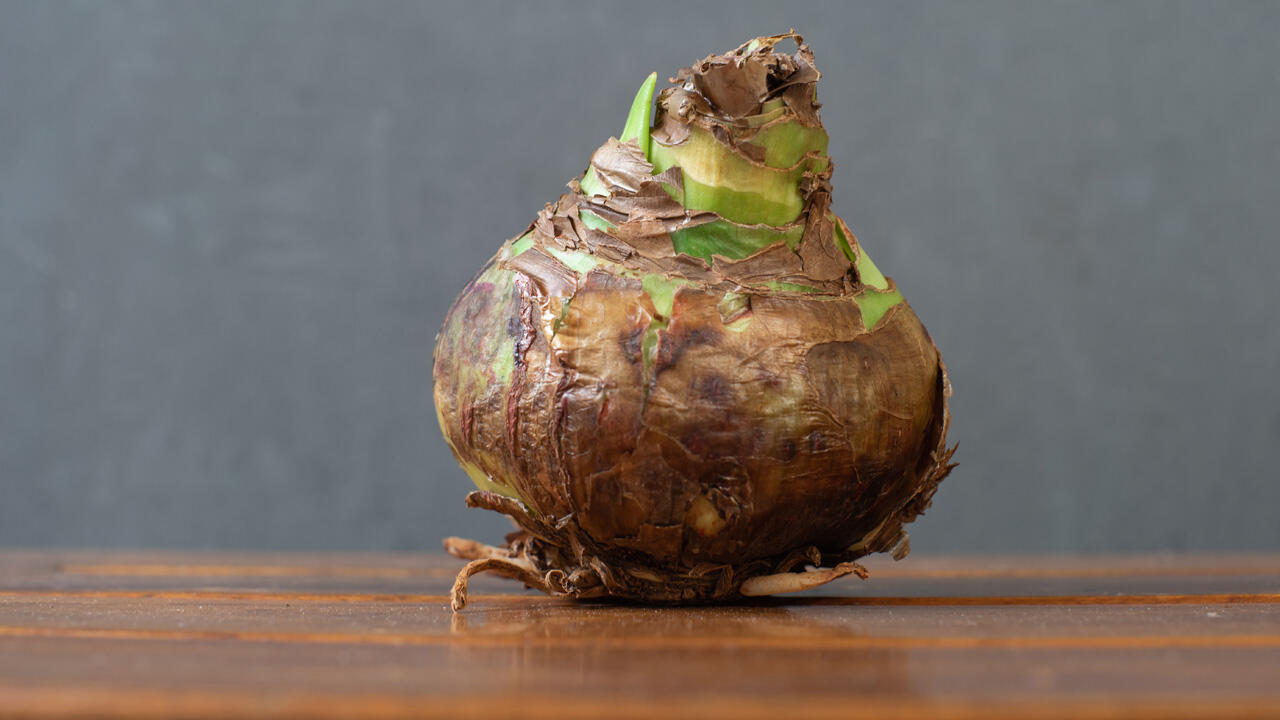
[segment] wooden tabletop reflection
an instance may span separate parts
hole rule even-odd
[[[0,717],[489,717],[574,718],[695,716],[700,718],[811,717],[1251,717],[1280,715],[1280,555],[1049,557],[913,557],[898,563],[873,557],[870,581],[850,579],[808,593],[726,606],[671,608],[562,601],[530,593],[509,582],[477,577],[464,612],[451,613],[447,593],[459,561],[435,555],[12,551],[0,553]]]

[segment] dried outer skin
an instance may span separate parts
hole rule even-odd
[[[906,552],[904,525],[922,512],[951,465],[946,440],[950,388],[941,356],[921,323],[893,286],[873,287],[864,281],[857,240],[830,210],[830,162],[814,162],[797,184],[804,206],[794,223],[796,247],[778,241],[742,258],[698,258],[675,251],[671,233],[710,222],[733,222],[714,212],[684,207],[681,167],[658,173],[636,144],[610,140],[592,156],[591,167],[610,193],[588,197],[575,182],[520,235],[507,242],[463,291],[447,315],[435,352],[435,402],[446,440],[480,490],[468,503],[510,514],[523,530],[509,538],[508,554],[520,562],[548,579],[528,583],[577,598],[610,595],[656,602],[692,602],[735,597],[748,577],[849,561],[874,551]],[[653,141],[673,145],[697,130],[712,132],[726,147],[754,162],[758,151],[736,149],[757,130],[743,119],[759,115],[763,103],[781,97],[789,120],[821,129],[813,89],[818,78],[807,45],[791,56],[773,50],[780,37],[764,38],[681,71],[660,97]],[[882,309],[868,314],[874,296]]]

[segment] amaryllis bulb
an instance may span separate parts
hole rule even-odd
[[[847,226],[830,210],[832,166],[814,92],[819,76],[810,50],[796,34],[757,39],[683,69],[659,95],[653,127],[648,124],[655,75],[643,83],[620,139],[610,139],[595,152],[583,177],[500,250],[462,291],[447,316],[435,350],[435,402],[444,437],[477,487],[466,502],[510,515],[520,528],[499,548],[450,537],[445,547],[470,561],[455,584],[454,607],[465,604],[466,579],[475,572],[495,571],[551,593],[578,598],[610,596],[660,603],[702,602],[804,589],[862,569],[852,561],[872,552],[907,553],[905,525],[923,511],[951,465],[946,439],[950,386],[937,348],[895,285],[877,269]],[[785,39],[798,45],[791,55],[774,50]]]

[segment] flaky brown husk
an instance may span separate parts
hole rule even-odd
[[[952,466],[946,441],[950,387],[938,350],[908,304],[899,301],[867,328],[859,303],[871,291],[835,238],[836,222],[855,255],[861,252],[852,233],[830,211],[830,163],[801,179],[803,235],[794,250],[781,241],[744,258],[696,258],[673,250],[672,231],[722,219],[713,212],[687,210],[678,200],[683,180],[678,166],[656,175],[639,146],[611,139],[592,156],[591,167],[610,194],[587,196],[576,183],[503,248],[465,288],[447,315],[435,352],[435,399],[442,429],[456,456],[482,490],[467,497],[467,504],[509,514],[519,527],[500,549],[454,538],[445,541],[450,552],[470,560],[455,586],[455,609],[466,602],[466,578],[483,570],[506,575],[554,594],[580,598],[608,596],[657,603],[694,603],[803,589],[849,573],[866,575],[853,561],[872,552],[907,553],[905,525],[922,512]],[[812,54],[797,36],[766,37],[684,69],[660,96],[654,141],[675,144],[700,127],[732,147],[753,131],[740,120],[757,113],[765,100],[782,97],[789,116],[819,127]],[[676,287],[668,311],[645,282],[656,278]],[[613,224],[602,232],[583,223],[583,209]],[[793,37],[800,49],[792,56],[774,51],[775,43]],[[771,281],[806,287],[806,292],[769,289]]]

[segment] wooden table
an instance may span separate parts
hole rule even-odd
[[[9,551],[0,555],[0,717],[408,717],[641,718],[944,717],[1280,717],[1280,555],[1117,557],[913,557],[899,563],[873,557],[870,581],[847,579],[807,594],[725,607],[661,609],[605,604],[579,604],[533,595],[506,581],[476,578],[465,611],[452,614],[446,594],[459,561],[436,555],[270,554]]]

